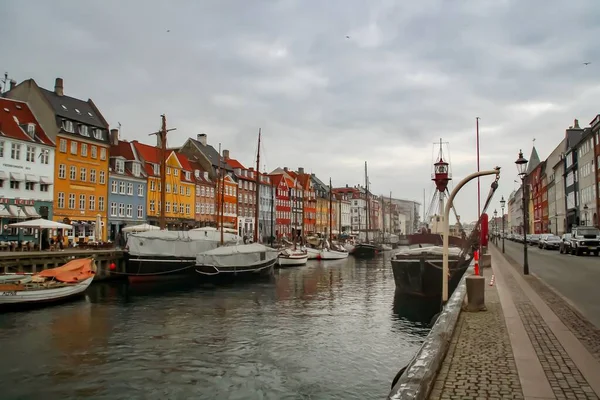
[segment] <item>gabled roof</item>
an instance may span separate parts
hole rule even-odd
[[[160,160],[161,150],[156,147],[141,143],[136,140],[130,142],[139,156],[141,160],[151,163],[156,164],[160,164]]]
[[[269,174],[269,176],[274,186],[276,186],[276,187],[280,185],[283,180],[287,187],[287,183],[285,179],[284,178],[284,174]]]
[[[218,168],[221,162],[224,169],[228,171],[232,171],[232,169],[224,160],[220,155],[218,151],[212,146],[207,144],[207,145],[202,144],[201,142],[197,140],[192,138],[188,138],[195,147],[211,162],[212,166]]]
[[[228,165],[234,169],[239,169],[237,168],[244,170],[246,169],[238,160],[230,158],[226,158],[225,161]]]
[[[318,190],[321,190],[326,192],[327,194],[329,191],[329,186],[323,182],[318,178],[317,178],[315,174],[311,174],[311,180],[313,181],[313,185],[318,186]]]
[[[30,109],[27,103],[0,97],[0,132],[3,136],[30,142],[35,143],[39,143],[51,146],[55,144],[50,140]],[[31,123],[35,125],[35,134],[33,139],[26,131],[26,125]]]
[[[309,174],[303,173],[305,174],[298,174],[298,178],[300,183],[305,190],[311,190],[312,188],[311,182],[312,183],[311,179],[311,175]]]
[[[110,157],[120,157],[124,158],[129,161],[137,161],[130,142],[126,141],[119,140],[118,145],[110,145]]]
[[[89,98],[87,101],[64,95],[59,97],[55,92],[40,87],[41,92],[51,105],[56,115],[62,117],[88,125],[97,127],[107,129],[108,125],[102,115],[101,116]]]

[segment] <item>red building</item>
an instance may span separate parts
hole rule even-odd
[[[542,206],[543,202],[543,194],[544,192],[542,182],[542,172],[545,167],[545,162],[540,162],[531,172],[528,177],[529,182],[531,189],[531,195],[533,202],[533,218],[534,234],[538,234],[543,233],[543,210]],[[547,206],[547,200],[546,202],[546,208]]]
[[[270,178],[275,188],[275,238],[288,237],[291,235],[291,221],[290,190],[285,174],[271,174]]]

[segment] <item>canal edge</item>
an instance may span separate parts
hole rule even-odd
[[[464,274],[459,284],[433,326],[420,348],[388,395],[388,400],[409,399],[421,400],[427,399],[449,348],[454,331],[456,327],[466,293],[466,277],[473,273],[473,266],[470,266]]]

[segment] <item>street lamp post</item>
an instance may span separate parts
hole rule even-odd
[[[528,229],[528,209],[527,205],[528,195],[527,186],[525,180],[527,175],[526,173],[528,160],[523,157],[522,149],[520,150],[518,159],[515,161],[522,184],[523,210],[523,230],[524,236],[523,238],[524,250],[523,271],[524,275],[529,275],[528,255],[527,250],[527,239],[526,237]]]
[[[500,201],[500,202],[502,213],[502,251],[504,254],[505,250],[505,217],[504,219],[505,213],[505,206],[506,202],[503,196],[502,197]]]
[[[587,226],[588,224],[588,208],[587,204],[584,204],[583,211],[584,209],[584,225]]]
[[[493,213],[494,215],[494,222],[493,226],[494,230],[494,241],[497,246],[498,244],[498,236],[497,217],[498,212],[497,212],[496,208]]]

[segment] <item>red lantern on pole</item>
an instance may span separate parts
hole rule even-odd
[[[487,247],[488,245],[489,234],[488,225],[488,216],[485,212],[481,217],[481,222],[480,226],[481,226],[480,232],[481,232],[480,242],[482,247]]]

